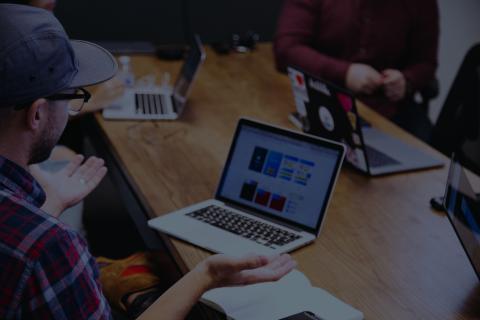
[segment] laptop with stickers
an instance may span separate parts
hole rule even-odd
[[[321,79],[313,76],[297,68],[289,67],[288,72],[292,87],[297,111],[291,118],[296,125],[300,125],[305,132],[345,143],[348,147],[346,158],[348,163],[368,175],[375,176],[400,172],[424,169],[443,166],[445,164],[440,160],[435,158],[410,145],[367,124],[359,116],[354,95],[350,92]]]

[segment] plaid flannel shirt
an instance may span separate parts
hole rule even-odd
[[[0,156],[0,319],[111,319],[110,308],[102,293],[96,262],[89,252],[85,241],[82,237],[55,218],[47,214],[40,209],[46,198],[44,191],[31,175],[22,168]]]

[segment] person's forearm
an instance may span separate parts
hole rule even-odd
[[[431,83],[435,76],[436,64],[433,62],[430,63],[426,62],[424,63],[420,63],[413,65],[409,66],[403,70],[401,70],[411,86],[412,89],[415,90],[421,89],[425,87]]]
[[[202,268],[197,267],[182,278],[172,287],[154,302],[145,312],[141,314],[138,320],[145,320],[162,319],[169,320],[184,319],[188,314],[191,309],[201,296],[206,291],[210,288],[212,281],[207,274]]]

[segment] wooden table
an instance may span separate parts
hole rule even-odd
[[[433,212],[429,206],[429,198],[442,195],[447,174],[447,168],[376,178],[370,178],[344,167],[339,178],[323,231],[315,243],[293,253],[301,271],[307,275],[315,286],[320,286],[365,313],[365,319],[476,319],[480,317],[480,289],[477,278],[446,216]],[[180,121],[150,122],[105,121],[99,113],[95,117],[131,185],[151,217],[158,216],[213,196],[230,144],[238,117],[246,116],[288,127],[293,127],[287,119],[287,114],[295,109],[288,78],[275,71],[270,45],[264,43],[252,54],[217,55],[211,50],[195,84],[188,106]],[[170,247],[183,271],[191,269],[210,253],[177,240],[169,239]],[[132,65],[136,75],[156,74],[159,78],[165,70],[174,75],[178,72],[181,62],[162,62],[152,57],[132,57]],[[368,109],[360,106],[361,114],[375,125],[430,152],[434,151]]]

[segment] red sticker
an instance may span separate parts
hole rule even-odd
[[[353,105],[353,102],[351,97],[345,94],[341,93],[337,93],[337,97],[340,103],[346,112],[348,112],[352,109]]]
[[[302,75],[298,74],[297,74],[295,78],[297,82],[298,85],[303,86],[304,86],[304,79]]]

